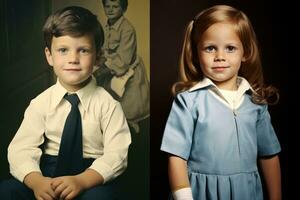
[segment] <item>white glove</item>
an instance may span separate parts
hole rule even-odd
[[[192,192],[190,187],[186,188],[184,188],[177,190],[172,193],[173,195],[174,200],[193,200]]]

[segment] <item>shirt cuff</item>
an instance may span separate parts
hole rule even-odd
[[[27,162],[23,164],[14,169],[12,167],[10,170],[11,174],[17,179],[22,182],[24,181],[24,179],[29,173],[34,172],[38,172],[42,174],[42,173],[38,165],[32,164],[32,162]]]
[[[173,192],[173,196],[174,200],[193,200],[192,191],[190,187],[186,188],[184,188],[177,190]]]
[[[89,168],[94,170],[98,172],[103,178],[104,179],[104,183],[105,183],[110,180],[114,178],[114,176],[112,175],[114,175],[113,171],[110,166],[102,162],[100,163],[96,163],[94,162]]]
[[[106,59],[105,63],[104,63],[107,68],[111,69],[112,61],[112,59],[110,58],[106,58]]]

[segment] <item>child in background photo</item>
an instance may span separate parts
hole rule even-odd
[[[268,197],[272,200],[281,200],[281,175],[278,154],[281,150],[277,137],[273,129],[268,109],[268,104],[277,104],[279,96],[277,89],[271,86],[266,86],[264,82],[260,57],[255,32],[247,16],[241,11],[227,5],[216,5],[201,12],[187,25],[179,69],[180,76],[178,82],[173,85],[173,93],[176,94],[166,125],[161,146],[161,150],[168,153],[168,170],[170,185],[172,192],[170,199],[181,200],[231,199],[256,200],[262,200],[264,195],[257,163],[259,163],[266,185]]]
[[[138,46],[137,41],[137,37],[135,28],[131,23],[124,15],[127,10],[128,4],[128,0],[101,0],[107,20],[105,27],[104,25],[105,41],[103,47],[103,53],[100,59],[100,62],[94,74],[98,85],[104,87],[115,99],[121,103],[123,109],[130,128],[132,141],[129,151],[129,165],[124,176],[124,180],[130,180],[130,182],[125,181],[124,190],[127,194],[125,199],[138,200],[142,199],[147,200],[149,197],[149,157],[150,103],[150,91],[149,82],[147,78],[144,64],[142,58],[138,55],[137,50]],[[138,171],[141,173],[136,173]]]
[[[124,15],[128,6],[128,0],[102,0],[103,7],[107,18],[107,23],[104,28],[105,36],[105,41],[103,47],[104,52],[101,58],[97,69],[94,74],[98,84],[106,89],[116,100],[120,101],[126,117],[130,126],[139,134],[141,126],[138,124],[149,117],[150,113],[149,108],[150,97],[149,82],[147,79],[145,68],[143,61],[139,55],[137,55],[137,45],[136,32],[133,26]]]
[[[131,142],[130,133],[125,116],[122,110],[120,103],[113,99],[109,93],[96,85],[96,81],[92,76],[93,68],[99,61],[101,50],[104,40],[103,30],[95,15],[88,10],[81,7],[71,6],[57,11],[48,18],[43,28],[44,38],[46,44],[45,52],[48,63],[52,66],[57,77],[56,84],[47,89],[31,101],[25,112],[23,121],[8,148],[8,157],[11,173],[14,178],[1,182],[0,189],[1,198],[5,199],[28,200],[34,199],[43,200],[66,199],[94,200],[103,199],[116,199],[121,198],[119,192],[118,176],[123,173],[127,166],[127,160],[128,148]]]

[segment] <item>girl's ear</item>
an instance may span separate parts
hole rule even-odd
[[[246,61],[246,59],[245,55],[243,56],[241,61],[244,62]]]
[[[48,48],[49,47],[45,47],[45,53],[47,61],[50,66],[53,66],[53,60],[51,52]]]

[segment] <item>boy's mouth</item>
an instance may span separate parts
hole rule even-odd
[[[67,71],[81,71],[81,69],[79,68],[68,68],[63,70]]]

